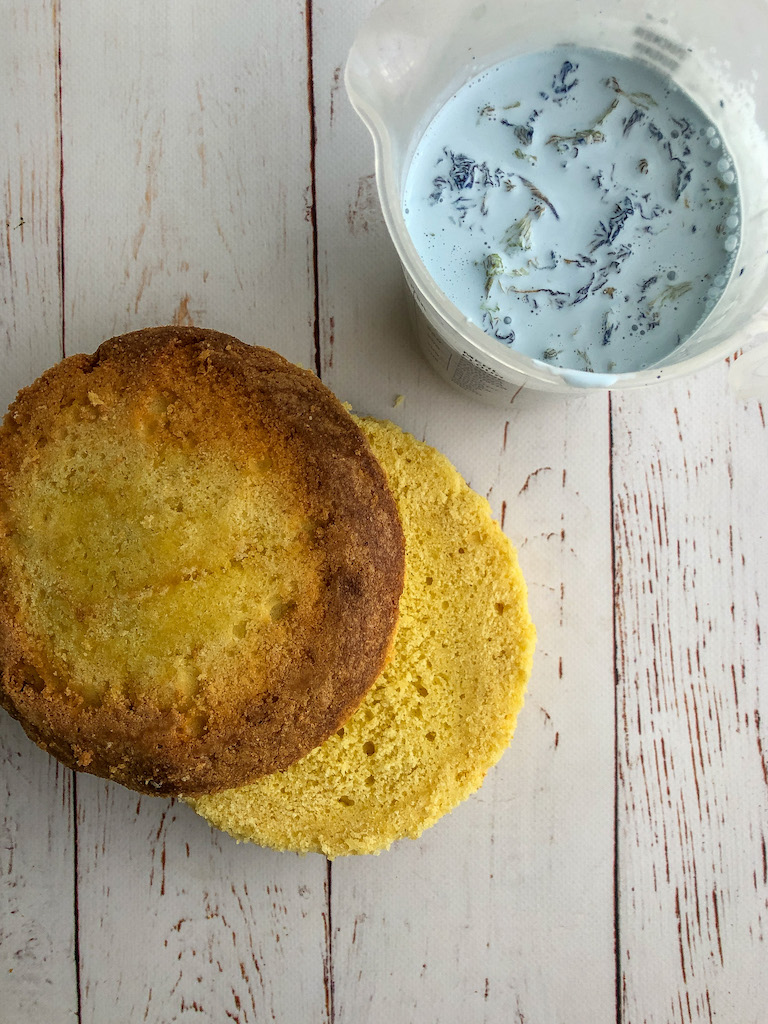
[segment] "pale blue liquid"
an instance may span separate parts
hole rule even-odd
[[[735,168],[719,131],[674,83],[647,64],[602,51],[564,46],[551,51],[519,57],[495,66],[464,85],[438,112],[418,145],[406,181],[403,208],[409,232],[426,267],[445,294],[466,316],[503,344],[538,359],[569,368],[609,373],[642,369],[667,355],[699,326],[716,304],[733,272],[739,241],[740,206]]]

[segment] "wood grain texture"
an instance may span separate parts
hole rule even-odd
[[[478,793],[419,841],[385,855],[384,865],[333,863],[333,903],[336,1020],[382,1020],[407,1008],[414,1018],[445,1022],[614,1020],[613,899],[613,697],[609,531],[604,459],[593,458],[578,468],[561,437],[565,472],[548,427],[551,414],[529,412],[499,426],[491,500],[517,544],[530,587],[532,613],[539,628],[539,644],[529,694],[512,745]],[[607,442],[607,418],[602,401],[590,413],[576,408],[559,429],[587,424]],[[464,470],[476,487],[485,468],[492,439],[478,427],[474,439],[486,448],[481,467],[467,460]],[[572,536],[593,551],[594,565],[584,566]],[[504,432],[525,450],[524,458],[503,449]],[[579,991],[581,1017],[573,1018],[573,990]],[[367,999],[378,1008],[365,1017]]]
[[[247,1024],[269,1020],[324,1020],[326,936],[323,915],[327,904],[325,863],[319,858],[301,858],[237,844],[226,835],[215,832],[186,806],[162,799],[142,797],[94,778],[80,778],[78,796],[80,852],[78,881],[83,1022],[98,1024],[106,1020],[168,1022],[192,1020],[229,1021]]]
[[[768,742],[762,685],[768,667],[761,647],[768,576],[764,544],[768,488],[765,472],[768,438],[760,405],[739,403],[726,391],[724,366],[719,366],[691,381],[614,401],[613,430],[617,566],[618,678],[622,727],[619,737],[620,804],[620,959],[623,1020],[635,1022],[737,1021],[741,1024],[764,1024],[768,1002],[768,877],[766,851],[768,828]]]
[[[0,414],[19,390],[60,355],[59,195],[60,155],[58,117],[58,38],[54,4],[5,4],[0,44],[0,88],[6,105],[0,123],[3,216],[0,255]],[[3,713],[0,727],[0,1022],[22,1021],[33,1017],[60,1024],[76,1021],[77,1005],[74,911],[74,851],[71,774],[54,763],[26,739],[20,727]]]
[[[20,1],[4,3],[0,36],[0,86],[4,100],[4,115],[0,120],[2,220],[2,244],[0,248],[0,412],[4,413],[17,391],[61,356],[60,230],[59,36],[55,2],[42,2],[32,7]]]
[[[0,45],[0,76],[10,116],[0,119],[4,236],[0,259],[0,400],[4,404],[63,351],[91,350],[106,336],[156,322],[197,323],[267,344],[318,372],[355,410],[388,418],[444,451],[490,506],[519,551],[540,636],[532,681],[514,742],[478,793],[415,842],[405,841],[378,857],[327,862],[236,845],[178,803],[143,798],[90,777],[72,777],[39,751],[5,715],[0,723],[2,778],[0,908],[0,1024],[35,1018],[56,1023],[201,1021],[474,1024],[765,1024],[768,1001],[768,713],[762,693],[768,562],[765,555],[768,439],[763,408],[730,398],[723,364],[688,381],[638,393],[566,400],[521,392],[505,410],[490,410],[441,384],[414,346],[400,269],[378,207],[370,139],[348,104],[342,82],[346,52],[372,1],[207,4],[159,5],[133,0],[121,5],[9,2]]]
[[[359,410],[390,419],[449,454],[472,487],[486,496],[517,548],[528,583],[539,642],[529,696],[512,745],[478,793],[414,844],[407,840],[370,862],[335,861],[331,869],[335,1021],[391,1020],[573,1022],[573,990],[579,988],[581,1021],[613,1020],[615,1000],[613,943],[614,715],[608,400],[560,402],[520,394],[507,413],[489,409],[445,387],[418,353],[406,314],[402,275],[381,215],[372,175],[373,145],[339,90],[341,68],[355,28],[331,9],[316,15],[317,191],[325,197],[317,218],[323,379]],[[360,3],[358,22],[371,5]]]
[[[62,15],[62,102],[64,147],[65,269],[65,323],[67,352],[93,349],[104,337],[158,323],[189,323],[211,327],[278,349],[283,354],[310,367],[314,363],[314,292],[311,220],[312,190],[307,89],[307,43],[304,4],[294,2],[271,8],[241,0],[218,6],[197,2],[169,6],[137,3],[115,7],[88,0],[65,8]]]
[[[0,724],[0,859],[0,1020],[3,1024],[37,1018],[56,1024],[74,1024],[78,1019],[78,1007],[75,910],[72,774],[26,740],[19,725],[3,714]]]
[[[89,3],[65,6],[61,14],[64,249],[62,260],[64,292],[63,325],[67,353],[91,349],[111,334],[158,322],[201,323],[276,347],[290,358],[310,365],[314,359],[314,277],[309,210],[311,187],[307,92],[306,25],[303,6],[266,12],[243,2],[222,9],[199,3],[171,9],[144,4],[114,9]],[[215,835],[187,809],[159,801],[140,801],[125,790],[80,778],[77,805],[77,887],[73,890],[71,857],[62,896],[77,913],[79,1021],[231,1019],[245,1024],[266,1019],[322,1019],[326,987],[325,862],[274,857]],[[289,969],[301,980],[284,983]],[[74,972],[72,955],[63,962]]]

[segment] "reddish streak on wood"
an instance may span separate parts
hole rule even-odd
[[[173,316],[172,323],[177,326],[194,326],[194,322],[189,311],[190,295],[185,293],[180,300],[179,304]]]
[[[525,385],[520,385],[510,400],[509,405],[511,406],[519,395],[523,389]]]
[[[65,248],[64,243],[65,221],[64,182],[63,112],[62,71],[63,64],[62,59],[61,24],[58,0],[54,1],[52,8],[56,46],[56,108],[55,115],[59,156],[59,184],[58,265],[60,290],[60,318],[62,330],[62,355],[66,356],[66,303]],[[78,1005],[78,1015],[81,1010]]]
[[[754,716],[757,738],[758,753],[760,757],[763,779],[767,787],[768,785],[768,762],[763,751],[762,739],[760,733],[760,715],[758,709],[755,709]]]
[[[675,914],[677,921],[678,939],[681,968],[681,972],[684,984],[687,983],[687,975],[685,962],[683,936],[682,923],[680,905],[680,897],[679,890],[676,886],[675,893]]]
[[[671,881],[671,873],[669,853],[669,846],[667,832],[666,820],[663,821],[662,831],[665,865],[665,875],[666,883],[669,885]],[[678,831],[680,829],[679,813],[678,815]]]
[[[547,471],[551,471],[551,466],[543,466],[529,473],[523,485],[517,494],[521,494],[528,490],[531,480],[541,472]]]
[[[501,509],[500,523],[502,530],[504,527],[507,505],[506,501],[502,500]]]
[[[342,67],[338,66],[334,69],[333,76],[333,82],[330,93],[329,126],[332,126],[334,118],[335,102],[335,96],[339,89]]]
[[[333,948],[332,901],[332,863],[327,861],[326,880],[324,884],[324,890],[326,898],[326,908],[323,914],[325,941],[325,948],[323,956],[323,976],[325,999],[326,1018],[329,1022],[334,1020],[334,981]]]
[[[669,772],[667,763],[666,748],[663,735],[660,739],[661,756],[662,758],[663,770],[665,781],[665,790],[667,798],[671,798],[671,792],[669,782]]]
[[[716,887],[712,889],[712,900],[714,911],[714,915],[715,929],[717,937],[717,943],[721,965],[724,965],[723,953],[720,929],[719,914],[717,895]]]
[[[305,29],[307,53],[307,103],[309,123],[310,147],[309,160],[310,182],[310,196],[309,217],[312,233],[313,289],[313,327],[315,358],[315,371],[318,377],[322,377],[320,335],[319,263],[318,256],[318,230],[317,207],[316,162],[317,134],[314,88],[313,43],[314,38],[313,29],[312,0],[306,0],[305,9]]]
[[[334,352],[333,348],[335,340],[335,320],[334,316],[329,316],[329,331],[328,333],[329,349],[328,368],[333,368]]]
[[[167,811],[164,809],[161,813],[160,819],[158,827],[156,831],[155,842],[159,841],[161,835],[163,830],[166,815]]]
[[[683,699],[686,715],[686,722],[688,729],[689,739],[691,751],[694,752],[694,731],[691,724],[691,716],[688,701],[687,693],[684,692]],[[693,774],[694,785],[699,808],[701,809],[701,797],[698,774],[696,763],[696,758],[692,757],[690,762]],[[697,734],[697,745],[701,751],[700,738]],[[699,759],[701,761],[701,754]]]

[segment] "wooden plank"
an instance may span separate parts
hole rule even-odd
[[[77,1018],[77,985],[75,956],[74,847],[71,773],[27,740],[19,725],[3,714],[0,720],[0,762],[3,782],[0,794],[0,996],[1,1018],[10,1022],[36,1018],[56,1024],[72,1024]]]
[[[488,456],[476,457],[470,480],[493,479],[493,504],[506,510],[506,527],[518,544],[540,638],[529,695],[512,745],[478,794],[418,841],[383,855],[384,864],[333,863],[332,914],[336,1020],[362,1020],[369,999],[381,1015],[408,1012],[440,1021],[519,1019],[565,1021],[571,1019],[573,992],[578,989],[584,1021],[612,1019],[614,1008],[613,922],[613,698],[607,485],[601,459],[584,465],[565,447],[558,453],[547,434],[548,415],[529,410],[523,422],[513,419],[508,430],[526,452],[525,459],[510,455],[488,468]],[[603,403],[586,414],[583,408],[566,420],[605,438],[607,419]],[[475,431],[478,451],[499,449],[490,432]],[[580,554],[588,549],[595,560],[590,570]],[[588,990],[580,984],[586,975],[592,980]]]
[[[377,208],[370,142],[342,93],[342,66],[353,33],[372,3],[354,0],[341,11],[296,3],[263,10],[241,0],[214,9],[195,0],[180,11],[141,4],[107,10],[93,0],[65,7],[60,41],[57,4],[23,5],[13,0],[0,41],[0,74],[10,115],[0,123],[6,232],[0,258],[0,403],[61,354],[63,312],[67,351],[92,348],[110,334],[155,322],[196,322],[267,343],[306,365],[315,366],[315,280],[319,286],[319,363],[324,379],[359,410],[389,417],[447,452],[475,488],[486,495],[519,549],[541,638],[530,693],[514,743],[479,793],[415,843],[405,842],[378,858],[326,862],[237,846],[176,803],[141,798],[92,778],[73,778],[30,744],[7,716],[0,723],[0,755],[4,769],[0,939],[0,1019],[66,1021],[214,1019],[488,1021],[765,1022],[768,902],[768,738],[759,685],[766,668],[761,646],[768,575],[764,553],[766,432],[763,409],[729,399],[720,366],[688,382],[636,394],[563,402],[522,393],[505,415],[456,395],[438,381],[412,345],[399,267]],[[614,1006],[614,710],[618,719],[618,1004]],[[306,15],[312,27],[317,178],[313,188]],[[615,709],[610,511],[613,496],[618,702]],[[60,194],[59,98],[63,112],[64,191]],[[57,252],[63,209],[66,244],[62,265]]]
[[[66,350],[90,349],[108,335],[158,322],[196,323],[266,343],[307,366],[314,363],[314,297],[306,29],[303,5],[267,9],[251,3],[106,6],[92,0],[65,9],[62,28],[66,302]],[[191,1016],[214,1020],[320,1020],[325,1018],[325,860],[276,856],[214,833],[187,808],[159,800],[141,800],[124,790],[86,777],[78,783],[80,970],[83,1023],[117,1019],[165,1023]]]
[[[0,43],[0,89],[4,98],[4,115],[0,122],[0,152],[2,156],[3,238],[0,261],[0,415],[19,390],[59,357],[61,346],[58,248],[59,228],[58,32],[55,3],[32,5],[16,2],[5,5]],[[0,805],[0,1017],[10,1022],[35,1018],[58,1024],[75,1021],[77,1012],[73,883],[74,857],[71,775],[31,743],[18,725],[2,712],[0,716],[0,759],[3,780]]]
[[[0,83],[4,98],[4,115],[0,122],[0,152],[2,156],[2,244],[0,252],[0,416],[18,392],[61,355],[61,299],[58,248],[60,230],[59,201],[60,163],[58,92],[58,27],[53,0],[30,7],[19,0],[5,5],[0,43]]]
[[[89,0],[63,12],[64,195],[66,214],[66,351],[91,350],[104,338],[126,330],[163,323],[193,323],[236,334],[246,341],[263,343],[308,366],[314,366],[314,298],[306,29],[302,3],[270,9],[241,0],[214,7],[198,1],[178,6],[143,4],[116,7]]]
[[[612,1020],[615,1000],[613,945],[613,862],[614,728],[608,414],[606,398],[566,402],[521,394],[505,415],[453,392],[436,378],[415,348],[405,310],[402,277],[381,216],[372,176],[373,146],[342,93],[342,65],[355,30],[371,4],[354,4],[356,18],[315,8],[314,66],[317,112],[318,274],[321,284],[322,379],[360,411],[390,418],[447,453],[476,490],[488,495],[495,512],[518,547],[540,639],[529,698],[512,745],[479,793],[415,843],[405,841],[376,859],[336,860],[332,868],[332,949],[336,1022],[396,1019],[445,1021],[572,1021],[574,989],[579,991],[580,1020]]]
[[[108,1019],[165,1023],[196,1015],[196,1019],[252,1024],[266,1020],[325,1020],[325,953],[326,866],[322,857],[302,858],[241,844],[214,830],[181,803],[138,795],[91,777],[81,777],[78,784],[80,933],[83,1021],[97,1024]]]
[[[618,562],[619,683],[624,729],[620,736],[620,961],[623,1019],[658,1024],[722,1020],[763,1024],[768,1004],[768,975],[765,970],[768,929],[768,737],[760,690],[768,668],[760,642],[765,623],[768,583],[764,544],[768,483],[764,470],[768,446],[764,415],[760,405],[739,403],[727,393],[723,364],[682,383],[614,399],[615,525]]]

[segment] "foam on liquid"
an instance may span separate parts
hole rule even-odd
[[[719,132],[697,105],[668,78],[644,62],[597,50],[566,46],[551,51],[513,58],[487,70],[461,87],[436,114],[418,145],[407,176],[403,206],[409,232],[426,267],[444,293],[470,319],[505,346],[563,367],[609,373],[641,369],[665,357],[703,322],[726,287],[738,250],[740,205],[735,169]]]

